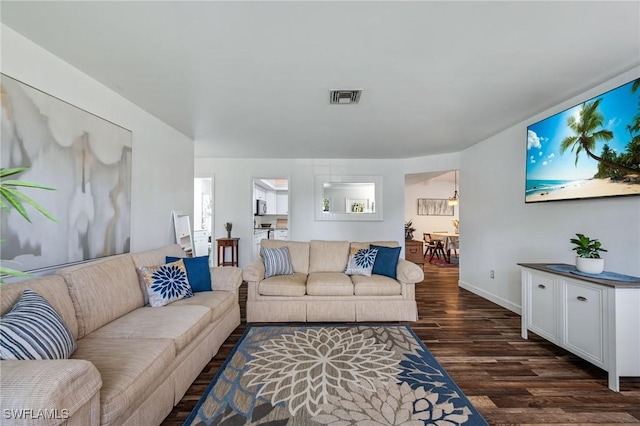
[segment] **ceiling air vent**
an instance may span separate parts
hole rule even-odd
[[[359,89],[354,90],[330,90],[330,104],[356,104],[359,102],[362,91],[363,90]]]

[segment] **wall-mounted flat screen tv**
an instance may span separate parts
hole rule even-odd
[[[639,78],[527,127],[526,189],[525,203],[603,197],[640,195],[640,78]]]

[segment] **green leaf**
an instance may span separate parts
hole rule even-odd
[[[25,202],[32,206],[46,217],[54,222],[59,223],[59,221],[46,210],[46,209],[29,197],[21,192],[15,190],[15,194]]]
[[[29,169],[26,167],[20,167],[18,168],[7,169],[5,168],[0,168],[0,178],[2,178],[21,173]]]
[[[2,276],[23,277],[27,277],[32,275],[24,272],[11,269],[0,266],[0,277]],[[4,279],[3,281],[1,277],[0,280],[0,284],[4,283]]]
[[[57,190],[54,188],[39,184],[25,181],[13,180],[6,180],[2,182],[4,187],[5,186],[13,186],[28,187],[46,190]]]
[[[20,192],[9,188],[0,187],[0,194],[11,206],[15,208],[22,217],[29,222],[31,222],[28,214],[26,210],[23,206],[22,203],[15,194]]]

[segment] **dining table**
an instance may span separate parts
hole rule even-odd
[[[458,248],[459,244],[459,234],[450,232],[432,232],[431,234],[432,238],[442,240],[445,255],[445,259],[449,264],[451,261],[451,252],[455,252]]]

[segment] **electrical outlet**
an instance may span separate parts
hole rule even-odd
[[[495,275],[494,270],[490,270],[490,278],[493,279],[495,278]]]

